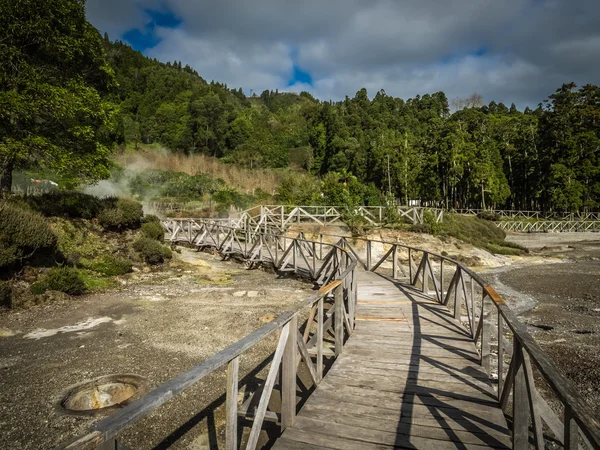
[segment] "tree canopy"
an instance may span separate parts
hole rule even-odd
[[[3,191],[10,188],[11,174],[14,169],[41,166],[54,169],[59,173],[92,180],[107,177],[110,111],[103,97],[113,84],[113,73],[106,61],[99,33],[85,20],[84,1],[44,0],[1,0],[0,15],[4,20],[0,30],[0,144],[0,172]]]
[[[141,144],[160,143],[172,151],[212,155],[230,163],[255,168],[289,168],[323,180],[318,194],[314,182],[303,196],[301,184],[288,179],[280,197],[300,197],[309,200],[376,204],[393,197],[404,203],[416,201],[449,208],[476,207],[557,210],[600,209],[600,87],[564,84],[540,106],[519,111],[516,106],[492,101],[486,105],[479,94],[449,102],[443,91],[401,100],[381,90],[370,95],[365,88],[339,102],[319,101],[306,91],[298,94],[268,90],[247,97],[241,88],[204,80],[193,68],[178,61],[163,63],[146,57],[120,41],[103,37],[85,20],[83,0],[0,0],[0,16],[12,19],[0,30],[0,159],[3,186],[13,168],[44,165],[88,179],[105,177],[110,145],[129,145],[136,148]]]

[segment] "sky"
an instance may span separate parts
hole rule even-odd
[[[164,62],[177,60],[194,68],[203,78],[226,83],[231,88],[242,87],[247,95],[267,89],[292,92],[308,91],[321,100],[340,100],[365,87],[371,97],[380,90],[403,99],[444,90],[449,99],[467,97],[474,93],[482,95],[484,100],[534,107],[564,83],[600,84],[600,0],[245,0],[87,0],[87,16],[89,21],[113,40],[123,40],[148,56]]]

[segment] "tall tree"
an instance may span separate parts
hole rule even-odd
[[[105,60],[101,37],[96,29],[85,20],[84,0],[2,0],[0,4],[0,15],[3,19],[0,35],[0,188],[3,192],[11,189],[13,169],[42,167],[55,169],[58,173],[94,181],[108,176],[110,109],[102,98],[113,84],[113,72]]]

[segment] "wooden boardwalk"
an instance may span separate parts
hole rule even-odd
[[[512,448],[510,433],[488,376],[479,364],[479,356],[471,338],[446,307],[412,288],[375,273],[360,271],[358,278],[358,299],[355,330],[344,347],[343,352],[298,414],[295,425],[286,429],[275,445],[275,449],[309,449],[316,448],[349,449],[414,448],[423,449],[455,449]]]

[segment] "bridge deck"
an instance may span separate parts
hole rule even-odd
[[[359,275],[356,329],[344,347],[343,352],[298,414],[295,425],[287,429],[274,445],[275,449],[308,449],[312,448],[355,449],[408,448],[431,449],[511,448],[510,437],[504,415],[498,405],[487,375],[478,364],[478,352],[464,329],[445,307],[410,287],[394,282],[376,273],[360,271]]]

